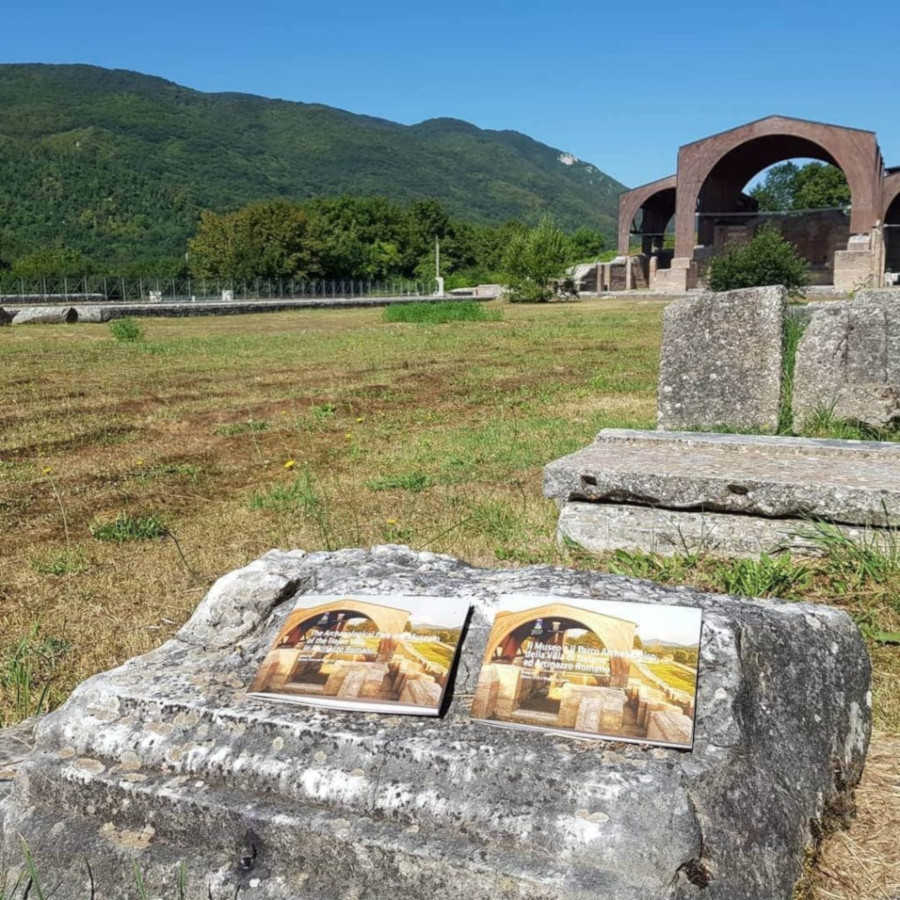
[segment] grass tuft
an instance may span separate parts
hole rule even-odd
[[[403,490],[418,493],[428,488],[432,484],[432,480],[426,473],[419,471],[389,474],[366,480],[366,487],[374,491]]]
[[[54,686],[54,679],[61,663],[71,649],[71,644],[67,641],[52,635],[43,635],[39,626],[32,626],[31,631],[18,641],[0,648],[0,728],[50,709],[53,698],[51,692]]]
[[[383,311],[383,321],[390,323],[442,324],[459,321],[492,322],[501,320],[503,314],[497,309],[489,309],[475,301],[449,301],[445,302],[400,304],[386,307]]]
[[[31,565],[35,572],[41,575],[61,576],[81,573],[89,567],[84,552],[81,548],[68,548],[64,550],[51,551],[40,556],[34,557],[30,560]]]
[[[144,341],[145,337],[144,331],[138,322],[129,316],[112,320],[109,324],[109,329],[112,336],[116,341],[123,343],[138,343]]]
[[[222,436],[234,436],[246,434],[253,434],[268,431],[270,427],[270,423],[265,421],[258,421],[251,420],[241,423],[231,423],[219,426],[215,430],[216,434]]]
[[[712,575],[725,593],[751,597],[778,597],[786,599],[798,599],[803,590],[809,587],[812,579],[812,574],[808,565],[794,561],[788,553],[773,557],[764,553],[758,559],[735,559],[717,565]]]
[[[169,530],[159,516],[155,514],[139,516],[133,516],[128,513],[120,513],[112,522],[96,522],[90,526],[90,531],[93,537],[98,540],[119,543],[160,538],[169,535]]]

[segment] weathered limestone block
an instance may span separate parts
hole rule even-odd
[[[48,307],[26,307],[15,310],[12,320],[11,325],[36,324],[70,324],[78,321],[78,313],[74,307]]]
[[[462,886],[468,900],[692,900],[787,900],[831,804],[842,802],[861,774],[869,732],[869,663],[860,634],[844,612],[820,606],[718,596],[612,576],[540,566],[515,570],[479,570],[447,557],[395,547],[308,554],[273,553],[218,582],[179,635],[161,648],[83,683],[63,707],[38,723],[32,751],[16,763],[12,789],[0,803],[0,871],[16,878],[26,841],[55,900],[82,900],[91,893],[85,860],[90,862],[96,900],[119,900],[134,885],[133,864],[139,865],[151,896],[174,895],[180,861],[187,870],[186,900],[251,896],[264,900],[362,898],[369,900],[457,900]],[[704,613],[695,742],[693,752],[574,740],[474,723],[468,713],[493,615],[503,594],[522,592],[703,607]],[[450,708],[441,720],[334,712],[250,698],[245,691],[300,592],[466,596],[474,605]]]
[[[77,314],[77,321],[80,323],[92,323],[96,324],[110,321],[112,309],[98,306],[76,306],[75,310]]]
[[[877,305],[881,303],[900,303],[900,288],[896,287],[889,288],[867,289],[858,291],[854,296],[852,302],[856,305]]]
[[[724,434],[674,433],[605,429],[590,446],[551,463],[544,469],[544,494],[562,503],[576,501],[603,504],[625,504],[671,510],[729,513],[783,519],[818,519],[851,525],[884,527],[900,521],[900,445],[889,442],[868,442]]]
[[[665,309],[660,364],[658,403],[658,427],[664,430],[721,426],[775,430],[778,424],[781,389],[783,322],[787,294],[783,287],[764,287],[686,297],[670,303]]]
[[[800,556],[815,556],[821,554],[821,545],[815,544],[816,526],[808,520],[793,518],[774,519],[758,516],[705,512],[687,512],[622,504],[570,501],[562,505],[557,525],[557,538],[560,543],[571,542],[592,553],[622,550],[671,555],[696,553],[717,554],[733,557],[758,558],[761,554],[776,555],[786,552]],[[888,548],[895,539],[892,532],[882,529],[836,525],[832,526],[851,540],[868,542]]]
[[[876,427],[887,425],[900,417],[900,308],[895,300],[880,298],[888,291],[865,291],[861,299],[840,303],[810,304],[810,319],[798,346],[793,391],[793,413],[795,426],[800,426],[818,412],[827,412],[836,418],[854,420]]]

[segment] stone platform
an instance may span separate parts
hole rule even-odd
[[[786,550],[797,553],[813,552],[816,523],[827,523],[853,539],[889,543],[895,538],[889,529],[900,524],[900,444],[890,443],[687,432],[634,431],[606,429],[588,447],[548,465],[544,472],[544,493],[561,504],[558,534],[594,552],[619,549],[665,553],[704,550],[735,556],[749,556]]]
[[[141,867],[150,896],[175,897],[181,861],[187,874],[186,900],[257,898],[485,900],[688,900],[787,900],[818,830],[860,777],[869,735],[869,663],[861,636],[847,615],[827,607],[715,596],[612,576],[547,567],[482,571],[447,557],[390,546],[310,555],[275,551],[218,581],[184,629],[158,650],[81,684],[64,706],[29,730],[0,734],[11,791],[0,802],[0,871],[16,877],[25,840],[55,900],[110,900],[134,893],[133,863]],[[704,611],[695,742],[691,752],[503,730],[471,721],[468,714],[497,598],[511,591],[703,607]],[[441,720],[344,713],[275,704],[246,696],[245,690],[300,592],[451,595],[469,598],[474,608],[448,713]]]

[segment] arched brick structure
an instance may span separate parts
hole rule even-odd
[[[833,275],[835,287],[847,289],[865,284],[882,284],[881,224],[892,199],[900,192],[900,173],[886,174],[875,132],[774,115],[680,147],[678,155],[677,175],[623,194],[620,200],[619,250],[625,253],[632,221],[638,210],[673,180],[675,191],[675,251],[670,270],[659,273],[665,289],[684,290],[695,285],[697,276],[695,233],[697,213],[753,212],[752,200],[743,195],[743,189],[752,177],[775,163],[798,157],[815,158],[843,170],[851,191],[850,237],[845,250],[843,243],[834,253]],[[713,222],[700,217],[696,243],[706,247],[712,244]]]
[[[602,615],[567,604],[555,603],[531,608],[518,612],[501,612],[497,614],[489,639],[485,659],[491,659],[498,648],[507,636],[520,627],[538,618],[550,620],[554,618],[577,621],[595,634],[610,652],[630,653],[634,646],[635,623],[623,619]]]
[[[900,271],[900,170],[890,170],[884,181],[883,202],[883,213],[885,254],[885,271],[891,273],[896,276]]]
[[[618,252],[625,255],[629,252],[632,224],[638,212],[644,210],[643,231],[664,231],[675,212],[676,208],[676,175],[666,177],[621,194],[619,200],[619,217]]]

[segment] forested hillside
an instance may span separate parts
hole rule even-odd
[[[257,200],[279,197],[300,200],[325,196],[385,197],[402,203],[425,197],[436,198],[453,218],[486,224],[515,219],[532,224],[548,211],[568,230],[587,225],[613,235],[620,184],[595,168],[516,132],[485,131],[458,120],[434,119],[409,127],[320,105],[273,100],[249,95],[201,93],[152,76],[86,65],[0,65],[0,258],[8,261],[46,246],[66,246],[107,264],[183,254],[203,208],[223,213]]]

